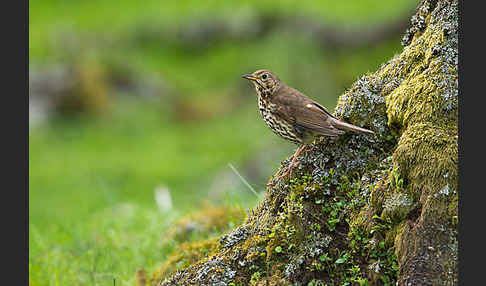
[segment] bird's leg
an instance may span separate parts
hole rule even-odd
[[[299,147],[296,151],[292,157],[291,163],[289,164],[289,168],[286,170],[284,174],[279,176],[279,178],[284,177],[288,176],[287,175],[291,176],[292,174],[292,169],[298,166],[301,163],[298,161],[296,162],[297,157],[303,152],[306,146],[307,145],[303,144],[299,146]]]
[[[283,178],[287,176],[290,176],[291,178],[292,173],[292,169],[298,166],[301,163],[298,161],[296,162],[297,157],[303,152],[305,151],[305,147],[308,145],[303,144],[301,145],[300,145],[292,157],[291,164],[290,162],[289,167],[282,175],[278,175],[281,171],[281,170],[277,173],[277,179]],[[272,186],[275,184],[271,183],[267,183],[267,186]]]
[[[292,160],[289,167],[289,173],[291,177],[291,175],[292,169],[296,167],[300,164],[300,161],[298,161],[296,162],[297,157],[303,152],[306,146],[307,145],[303,144],[298,148],[293,156]]]

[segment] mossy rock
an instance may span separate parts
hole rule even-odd
[[[191,241],[195,239],[205,238],[221,234],[226,231],[231,229],[243,222],[247,215],[244,209],[240,207],[216,206],[212,206],[208,204],[204,204],[201,210],[195,212],[183,217],[175,222],[168,231],[167,235],[164,238],[164,243],[174,242],[177,243]]]
[[[458,94],[457,85],[457,51],[458,1],[424,0],[420,4],[403,39],[404,50],[373,73],[365,75],[340,97],[335,115],[354,124],[373,129],[377,135],[346,134],[336,139],[322,138],[316,141],[298,158],[301,163],[290,180],[272,177],[265,199],[256,207],[242,224],[220,238],[210,255],[171,276],[159,277],[165,281],[160,285],[396,285],[458,285],[457,248],[457,164],[458,160],[457,143]],[[285,160],[280,168],[287,168],[290,160]]]
[[[194,263],[206,258],[219,249],[219,235],[230,230],[235,226],[241,224],[247,216],[245,210],[240,207],[214,206],[204,202],[202,209],[181,218],[174,223],[168,231],[167,235],[161,241],[163,245],[174,248],[173,252],[167,258],[147,280],[150,285],[160,283],[161,277],[165,277],[189,266]]]
[[[164,262],[157,270],[148,281],[149,285],[156,285],[161,282],[161,277],[165,277],[169,275],[173,275],[177,270],[183,269],[207,257],[212,253],[218,250],[218,238],[207,239],[207,240],[191,242],[185,242],[176,246],[174,250]]]

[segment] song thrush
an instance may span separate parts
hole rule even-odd
[[[289,168],[283,175],[291,174],[292,169],[298,165],[295,163],[296,159],[304,149],[306,145],[312,143],[315,138],[321,136],[330,136],[334,137],[343,134],[346,130],[364,133],[373,134],[374,132],[342,121],[338,119],[331,114],[320,104],[306,96],[297,90],[288,86],[279,79],[273,72],[266,70],[258,70],[251,74],[242,75],[242,77],[251,81],[255,87],[258,97],[258,106],[263,119],[269,128],[276,134],[283,138],[299,145],[299,147],[293,156]]]

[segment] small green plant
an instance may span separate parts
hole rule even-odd
[[[335,262],[337,264],[341,264],[346,262],[350,256],[350,254],[346,252],[343,255],[338,258]]]
[[[316,231],[320,231],[321,227],[318,223],[314,223],[311,225],[311,229]]]
[[[257,282],[261,279],[262,273],[259,271],[255,272],[254,272],[251,277],[250,281],[250,285],[256,285]]]
[[[332,258],[329,257],[327,252],[326,252],[320,256],[319,259],[321,261],[327,263],[333,260],[332,259]]]
[[[400,177],[400,171],[397,169],[393,169],[392,174],[393,180],[393,184],[395,187],[397,191],[403,190],[404,188],[404,182],[403,178]]]
[[[391,229],[392,227],[392,222],[390,217],[383,218],[379,216],[375,215],[373,217],[377,222],[377,224],[372,227],[371,230],[371,234],[373,234],[375,232],[384,232]]]

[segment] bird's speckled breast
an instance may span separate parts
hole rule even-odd
[[[271,130],[276,134],[280,136],[285,139],[289,140],[297,144],[302,143],[302,139],[296,136],[296,132],[293,126],[289,123],[284,120],[277,117],[272,111],[276,110],[276,105],[264,99],[260,94],[258,97],[258,103],[259,109],[264,121]]]

